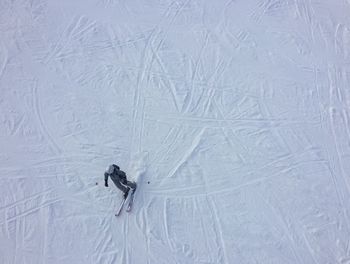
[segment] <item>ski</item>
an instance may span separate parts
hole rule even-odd
[[[134,194],[136,190],[136,189],[137,188],[133,189],[130,195],[130,197],[128,205],[126,209],[127,212],[129,212],[133,209],[132,208],[134,200]]]
[[[122,202],[121,202],[119,207],[115,215],[115,216],[119,216],[125,203],[127,199],[127,197],[125,198],[123,198]]]

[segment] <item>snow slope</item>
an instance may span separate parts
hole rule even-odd
[[[148,0],[62,0],[58,1],[38,0],[0,0],[0,263],[58,263],[127,263],[134,264],[217,263],[350,264],[350,0],[319,1],[311,0],[162,1]],[[114,214],[122,196],[111,183],[109,188],[103,187],[103,173],[106,165],[115,162],[132,177],[138,178],[139,185],[133,212],[116,218]]]

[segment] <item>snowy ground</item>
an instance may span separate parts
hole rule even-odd
[[[63,0],[0,0],[0,264],[75,263],[184,264],[201,263],[350,264],[350,0],[283,0],[189,1]],[[139,177],[139,187],[133,212],[116,218],[114,213],[122,196],[111,183],[109,188],[103,188],[103,171],[110,162],[115,162],[132,177]]]

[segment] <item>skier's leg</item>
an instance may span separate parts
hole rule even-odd
[[[130,189],[135,190],[137,186],[135,182],[127,181],[129,180],[124,179],[122,182],[123,185],[129,187]]]
[[[126,181],[126,184],[124,185],[126,185],[132,189],[134,189],[132,190],[136,189],[137,185],[136,182]]]
[[[113,181],[117,188],[123,192],[124,194],[128,191],[128,187],[124,186],[121,182],[117,181]]]

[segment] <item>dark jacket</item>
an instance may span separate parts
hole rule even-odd
[[[125,193],[128,189],[127,187],[122,184],[127,184],[127,180],[126,175],[124,171],[120,170],[118,166],[113,164],[114,168],[114,170],[112,174],[105,173],[104,175],[105,183],[108,183],[108,177],[112,178],[111,179],[117,187],[119,189]]]

